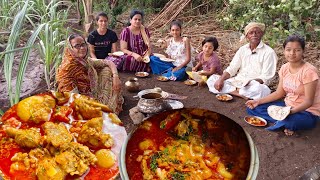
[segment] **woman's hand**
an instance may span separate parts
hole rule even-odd
[[[259,103],[260,105],[259,100],[250,100],[245,103],[245,104],[248,108],[253,109],[259,105]]]
[[[118,75],[114,75],[113,78],[113,88],[112,86],[113,90],[113,91],[118,92],[120,91],[121,87],[121,82]]]
[[[136,61],[142,61],[143,59],[141,55],[140,57],[140,55],[136,53],[132,53],[131,57],[132,55]]]

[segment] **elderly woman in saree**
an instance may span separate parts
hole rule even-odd
[[[141,11],[133,10],[130,15],[130,25],[122,30],[120,37],[120,47],[121,51],[125,53],[123,65],[120,69],[124,71],[136,72],[141,71],[150,71],[148,62],[150,61],[149,57],[151,54],[150,35],[148,30],[142,24],[144,13]]]
[[[115,66],[111,61],[101,60],[92,60],[88,58],[88,46],[84,38],[78,34],[74,34],[69,36],[67,40],[62,62],[57,71],[56,78],[57,83],[59,92],[79,92],[77,93],[88,95],[96,99],[100,102],[109,106],[114,112],[118,114],[122,111],[123,97],[121,91],[121,82],[119,78],[117,70]]]

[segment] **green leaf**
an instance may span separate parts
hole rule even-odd
[[[6,50],[7,51],[9,51],[14,50],[19,40],[20,34],[22,27],[25,15],[27,13],[28,9],[27,9],[29,1],[30,0],[26,0],[24,5],[23,7],[15,17],[14,20],[10,35],[8,40],[8,44]],[[12,105],[16,104],[14,102],[15,97],[13,97],[11,84],[12,78],[12,69],[14,60],[14,56],[13,52],[11,53],[9,53],[5,54],[4,61],[4,73],[7,85],[8,94],[9,96],[10,104]]]
[[[22,83],[26,68],[27,62],[28,62],[31,48],[26,48],[28,49],[25,49],[22,55],[19,66],[16,82],[16,89],[14,102],[15,104],[19,102],[20,96],[21,87]],[[37,29],[33,32],[28,41],[26,45],[29,47],[32,47],[39,33],[45,24],[40,24]]]

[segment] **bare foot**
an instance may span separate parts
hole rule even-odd
[[[285,135],[290,136],[292,136],[294,133],[295,132],[288,129],[285,129],[284,131]]]
[[[240,93],[236,90],[232,92],[229,94],[240,97],[246,100],[249,100],[249,98],[239,94]]]

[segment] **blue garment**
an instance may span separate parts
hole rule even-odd
[[[155,56],[150,56],[150,62],[149,64],[151,68],[153,74],[156,74],[164,76],[172,80],[174,80],[181,81],[186,79],[187,77],[186,70],[186,66],[172,73],[172,69],[175,68],[175,67],[172,62],[165,62],[161,60],[160,59],[159,57]]]
[[[253,109],[247,108],[247,112],[249,115],[258,116],[263,118],[269,122],[271,123],[275,123],[274,125],[267,128],[265,129],[270,130],[276,130],[283,127],[286,129],[293,131],[308,129],[314,128],[319,117],[314,115],[311,113],[307,111],[303,111],[288,115],[284,120],[280,121],[278,121],[272,118],[268,115],[267,109],[270,105],[285,106],[286,106],[284,101],[274,101],[276,102],[272,102],[260,105]]]

